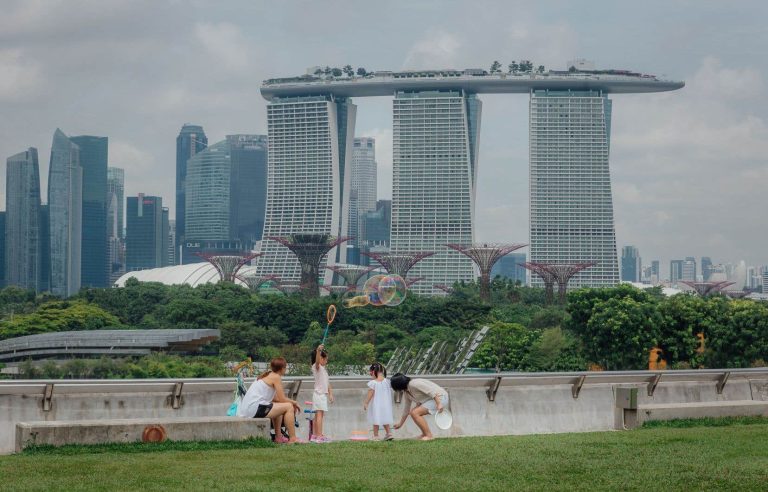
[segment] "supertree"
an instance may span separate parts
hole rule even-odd
[[[329,234],[321,233],[297,233],[284,237],[269,237],[269,239],[276,241],[291,250],[297,258],[301,267],[301,277],[300,284],[306,297],[317,297],[319,293],[318,277],[321,263],[324,256],[333,248],[350,239],[349,237],[343,237],[335,238]]]
[[[405,278],[404,280],[407,288],[410,289],[414,284],[423,280],[425,280],[425,277],[413,277],[411,278]]]
[[[258,291],[262,285],[269,283],[275,284],[279,284],[279,276],[271,274],[262,276],[252,274],[250,275],[238,275],[238,278],[246,284],[251,290]]]
[[[722,292],[727,287],[735,284],[735,282],[723,281],[706,282],[684,281],[679,282],[686,285],[696,291],[699,296],[703,297]]]
[[[353,265],[340,265],[326,266],[326,268],[337,274],[344,280],[347,290],[355,290],[361,278],[376,268],[373,266],[367,266]]]
[[[567,285],[571,278],[579,272],[597,264],[594,262],[577,262],[573,263],[553,264],[545,264],[545,267],[553,276],[558,285],[558,300],[560,304],[565,304],[566,300],[566,295]]]
[[[397,275],[405,279],[411,268],[420,261],[430,256],[434,255],[434,252],[391,253],[367,252],[363,252],[362,254],[377,261],[387,272],[388,274]]]
[[[480,271],[480,299],[486,302],[490,302],[491,298],[491,291],[490,287],[491,281],[491,271],[496,262],[504,256],[515,250],[525,247],[527,244],[518,243],[506,244],[497,244],[484,243],[480,244],[467,245],[457,244],[446,244],[446,246],[470,258],[477,266]]]
[[[449,295],[453,293],[455,290],[454,288],[445,284],[434,284],[433,287],[442,291]]]
[[[195,253],[198,257],[202,258],[214,266],[218,273],[221,281],[228,282],[234,282],[237,277],[237,273],[243,266],[247,264],[253,259],[261,255],[258,253],[250,253],[239,255],[221,255],[202,253]]]
[[[539,262],[522,262],[524,263],[519,263],[519,265],[537,275],[542,279],[545,287],[545,300],[546,304],[552,304],[554,297],[554,289],[555,277],[547,268],[548,264]]]
[[[747,291],[738,291],[726,290],[728,291],[723,291],[729,298],[734,299],[741,299],[749,295],[751,293]]]

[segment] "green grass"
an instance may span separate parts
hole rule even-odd
[[[267,443],[197,443],[198,448],[184,448],[185,442],[145,447],[138,445],[64,448],[60,451],[38,448],[28,453],[0,457],[0,489],[5,490],[225,490],[313,490],[407,490],[456,491],[501,490],[766,490],[768,479],[768,423],[724,427],[652,428],[620,432],[444,439],[428,442],[407,441],[354,443],[346,442],[319,445],[271,446]]]
[[[683,428],[700,427],[704,426],[709,427],[721,427],[739,425],[745,425],[764,424],[768,425],[768,417],[756,416],[744,416],[740,417],[723,417],[713,418],[683,419],[648,421],[643,423],[643,428]]]

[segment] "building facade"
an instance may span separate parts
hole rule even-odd
[[[110,285],[114,284],[125,272],[124,211],[124,170],[120,168],[108,167],[107,193],[107,239],[109,274]]]
[[[79,147],[70,140],[61,130],[57,129],[54,134],[51,150],[48,184],[48,205],[50,248],[50,290],[52,294],[63,297],[68,297],[77,293],[81,287],[82,201],[82,170],[80,166]]]
[[[5,288],[5,249],[6,237],[4,233],[0,239],[0,288]],[[0,230],[5,231],[5,223],[6,211],[0,211]]]
[[[683,268],[684,260],[670,260],[670,275],[669,279],[671,285],[676,285],[680,280],[684,280],[683,275]]]
[[[176,140],[176,202],[175,219],[177,232],[176,236],[178,245],[182,242],[185,236],[186,190],[187,163],[190,158],[207,147],[208,141],[202,126],[196,125],[184,124]]]
[[[605,287],[616,285],[619,280],[609,163],[611,116],[611,103],[606,94],[598,90],[578,91],[560,91],[536,90],[531,92],[530,105],[530,245],[531,261],[553,263],[596,262],[596,265],[577,274],[568,285],[572,288],[584,286]],[[532,279],[534,285],[543,285],[535,275]]]
[[[375,158],[375,139],[368,137],[354,138],[352,151],[351,168],[351,183],[349,217],[349,235],[355,238],[349,242],[359,249],[365,243],[365,213],[376,210],[377,196],[377,166]]]
[[[6,170],[6,208],[4,233],[5,239],[5,285],[12,285],[40,292],[40,270],[41,236],[40,232],[41,204],[39,166],[37,148],[29,149],[8,158]]]
[[[109,286],[109,266],[107,240],[108,152],[108,138],[95,136],[76,136],[69,139],[79,147],[80,165],[82,169],[82,237],[81,282],[82,286],[103,288]]]
[[[394,253],[423,252],[427,251],[436,253],[417,264],[411,271],[411,276],[426,279],[412,287],[421,294],[437,294],[433,284],[451,285],[457,281],[473,281],[474,271],[470,258],[443,246],[447,243],[468,244],[474,242],[474,216],[481,104],[475,95],[452,90],[446,91],[397,92],[393,102],[393,187],[390,249]]]
[[[167,245],[168,231],[163,228],[167,226],[167,219],[164,221],[164,210],[161,197],[140,195],[136,197],[128,197],[126,209],[126,268],[126,272],[163,267],[167,260]]]
[[[709,281],[712,274],[713,265],[712,261],[710,257],[704,256],[706,257],[701,257],[701,268],[703,281]]]
[[[275,98],[267,106],[269,167],[265,223],[261,248],[262,255],[257,260],[258,274],[276,274],[284,282],[298,282],[300,278],[299,262],[289,250],[268,237],[281,237],[296,233],[325,233],[336,237],[348,235],[350,176],[348,170],[354,133],[356,107],[349,99],[319,95],[319,96]],[[346,263],[346,248],[336,247],[326,256],[327,264]],[[328,270],[323,279],[324,283],[330,283],[332,275]]]
[[[230,232],[229,239],[241,241],[245,244],[252,244],[262,239],[266,209],[267,180],[268,143],[266,135],[228,135],[226,138],[230,151],[231,168],[230,173],[230,199],[229,216]]]
[[[642,262],[637,248],[633,246],[626,246],[622,248],[621,265],[621,280],[627,282],[641,282]]]
[[[197,153],[187,161],[186,190],[185,236],[187,240],[223,240],[229,238],[230,230],[229,224],[230,188],[230,160],[229,147],[226,141],[221,141]]]
[[[681,280],[690,281],[697,281],[697,268],[696,261],[694,257],[686,257],[683,262],[682,267]]]
[[[514,282],[518,282],[522,285],[527,285],[527,270],[520,265],[526,261],[527,255],[524,253],[515,253],[513,252],[499,259],[493,267],[491,271],[491,278],[502,277]]]

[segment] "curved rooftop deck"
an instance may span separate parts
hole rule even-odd
[[[368,97],[392,95],[398,91],[461,90],[470,93],[500,94],[505,93],[528,93],[533,90],[597,90],[607,93],[646,93],[678,90],[686,84],[682,81],[664,80],[655,76],[617,70],[561,72],[553,71],[541,73],[511,74],[504,73],[490,74],[481,70],[429,70],[431,71],[377,72],[363,76],[327,78],[311,75],[288,78],[271,79],[264,81],[261,87],[261,95],[268,100],[278,97],[289,97],[319,95],[332,95],[340,97]]]

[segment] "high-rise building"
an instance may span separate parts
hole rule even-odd
[[[650,279],[649,278],[651,285],[656,285],[660,283],[661,279],[660,272],[660,260],[654,260],[651,262]]]
[[[161,258],[160,262],[162,267],[170,265],[168,256],[170,233],[170,222],[169,209],[163,206],[162,211],[161,234],[161,253],[160,251]]]
[[[186,186],[185,240],[224,240],[229,238],[230,172],[230,162],[229,147],[226,141],[221,141],[199,152],[189,159],[187,163]],[[177,233],[179,223],[177,218]]]
[[[241,241],[246,244],[254,243],[262,239],[266,206],[268,145],[267,135],[228,135],[226,138],[229,145],[231,162],[230,187],[230,239]]]
[[[533,90],[530,101],[530,261],[559,263],[582,262],[596,262],[596,265],[577,274],[569,284],[570,287],[590,286],[599,287],[616,285],[619,280],[609,165],[609,157],[611,126],[611,101],[601,90],[567,91]],[[533,285],[541,285],[540,278],[532,276]]]
[[[0,239],[0,288],[5,288],[5,249],[6,237],[4,233]],[[5,231],[5,223],[6,211],[0,211],[0,230]]]
[[[417,264],[411,271],[412,277],[425,277],[424,281],[412,286],[418,293],[435,293],[434,284],[450,285],[458,281],[472,281],[475,275],[471,259],[443,245],[447,243],[470,244],[474,239],[474,213],[479,141],[481,102],[475,95],[455,90],[442,91],[397,92],[394,99],[393,146],[393,187],[390,250],[394,253],[421,252],[427,251],[436,253]]]
[[[79,147],[70,140],[61,130],[57,128],[53,137],[49,169],[48,190],[48,203],[50,246],[50,291],[55,295],[66,297],[76,294],[81,287],[82,201],[82,192],[83,172],[80,166]]]
[[[82,237],[81,282],[82,286],[103,288],[108,286],[107,210],[108,150],[108,138],[93,136],[76,136],[69,139],[79,147],[80,163],[82,170]]]
[[[766,268],[763,268],[762,277],[762,293],[764,294],[768,294],[768,267],[764,267]]]
[[[702,277],[704,282],[709,281],[710,277],[712,273],[712,266],[713,264],[710,257],[705,256],[701,258],[701,263]]]
[[[162,267],[167,261],[167,245],[168,231],[164,227],[167,223],[164,219],[164,211],[161,197],[140,195],[136,197],[128,197],[126,209],[127,214],[126,247],[126,271],[132,271]]]
[[[491,277],[492,279],[498,276],[505,278],[513,282],[518,282],[522,285],[527,285],[527,270],[520,265],[526,262],[527,253],[515,253],[513,252],[499,259],[493,267],[491,271]]]
[[[621,269],[621,280],[627,282],[640,282],[640,276],[642,268],[642,264],[638,249],[634,246],[626,246],[622,248]]]
[[[197,125],[184,124],[176,140],[176,233],[177,244],[181,244],[185,236],[185,228],[186,198],[185,194],[187,170],[187,161],[193,156],[207,147],[207,138],[202,127]]]
[[[29,149],[8,158],[6,170],[6,209],[4,234],[5,238],[5,285],[13,285],[31,290],[40,291],[40,209],[41,205],[38,155],[36,147]]]
[[[124,215],[124,170],[120,168],[108,167],[108,173],[107,188],[108,192],[107,199],[107,238],[109,273],[110,284],[114,284],[125,271]]]
[[[177,264],[176,255],[176,245],[175,220],[169,220],[168,229],[169,235],[168,239],[167,262],[168,265],[173,265]]]
[[[681,280],[685,280],[683,277],[683,268],[684,260],[670,260],[670,284],[673,285],[677,284]]]
[[[299,264],[295,257],[286,247],[266,238],[301,233],[325,233],[334,236],[347,236],[350,181],[348,169],[354,132],[356,107],[348,98],[319,95],[278,98],[272,99],[267,108],[269,139],[268,189],[264,230],[264,239],[261,243],[262,256],[257,259],[257,268],[260,273],[276,274],[286,282],[298,282],[300,278]],[[326,256],[327,264],[346,263],[346,248],[335,247]],[[326,271],[323,281],[327,283],[331,282],[332,272]]]
[[[697,281],[697,274],[696,261],[694,257],[686,257],[683,262],[682,271],[682,275],[681,280],[690,281]]]
[[[377,194],[377,166],[375,158],[375,139],[368,137],[354,138],[352,153],[350,201],[349,216],[349,235],[355,238],[350,242],[358,248],[365,242],[365,213],[376,210]]]
[[[366,239],[361,248],[362,251],[372,251],[376,252],[389,251],[391,231],[391,222],[392,200],[378,200],[376,210],[368,212],[364,215],[364,219],[366,234]],[[370,260],[366,257],[361,255],[360,262],[364,265],[370,265]]]
[[[47,204],[40,207],[40,217],[39,221],[40,229],[40,265],[38,285],[39,291],[46,292],[50,291],[51,271],[51,251],[50,222],[49,206]]]

